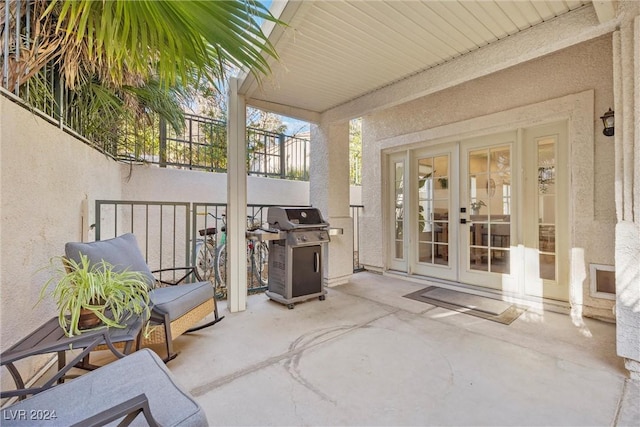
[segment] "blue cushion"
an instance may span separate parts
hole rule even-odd
[[[103,260],[114,266],[113,270],[117,272],[125,270],[140,272],[147,278],[149,286],[153,287],[155,280],[139,248],[134,234],[128,233],[112,239],[86,243],[80,242],[70,242],[65,245],[65,253],[66,257],[80,263],[80,254],[86,255],[91,264],[98,263]]]
[[[155,313],[168,314],[171,322],[177,319],[203,303],[214,298],[214,288],[210,282],[204,282],[199,282],[165,287],[153,289],[149,294],[152,307]]]
[[[161,426],[208,426],[207,420],[203,410],[193,398],[175,382],[173,376],[159,357],[147,348],[141,350],[63,384],[55,386],[34,396],[6,408],[2,409],[2,426],[60,426],[74,424],[143,393],[148,398],[151,414]],[[55,419],[45,420],[28,415],[41,413],[45,411],[50,415],[55,412]],[[131,425],[136,426],[142,425],[147,426],[144,416],[140,413]],[[115,425],[122,420],[118,420],[108,425]]]

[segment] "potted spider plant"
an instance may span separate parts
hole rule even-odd
[[[487,206],[484,201],[480,200],[478,200],[470,203],[471,213],[473,215],[478,215],[481,208],[481,207],[485,206],[486,207]]]
[[[55,267],[52,259],[51,266],[55,274],[42,286],[39,302],[49,295],[54,299],[59,311],[59,321],[67,336],[79,335],[83,331],[105,326],[119,328],[124,328],[128,319],[135,315],[149,317],[149,306],[148,287],[142,274],[138,272],[114,270],[114,266],[103,260],[99,263],[91,264],[85,255],[80,255],[80,262],[63,257],[61,263],[57,262]]]

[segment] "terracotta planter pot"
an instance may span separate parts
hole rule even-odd
[[[78,328],[81,330],[86,329],[90,329],[98,326],[101,324],[101,320],[93,311],[86,309],[82,309],[80,315],[78,322]]]

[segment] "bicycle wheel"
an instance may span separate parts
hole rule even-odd
[[[223,244],[218,247],[216,257],[215,270],[216,288],[222,291],[222,292],[226,297],[226,257],[227,259],[226,250],[226,244]]]
[[[252,267],[254,274],[258,282],[260,287],[268,287],[268,263],[269,251],[267,242],[255,242],[253,248],[251,255],[251,259]]]
[[[196,251],[196,263],[195,263],[197,274],[201,280],[214,280],[215,262],[215,248],[210,242],[198,242],[195,249]]]

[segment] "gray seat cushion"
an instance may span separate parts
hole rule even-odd
[[[80,263],[80,254],[86,255],[91,264],[96,264],[103,260],[114,266],[113,270],[119,272],[125,270],[141,272],[144,276],[148,278],[149,286],[153,286],[156,281],[148,266],[139,248],[134,235],[129,233],[111,239],[86,243],[80,242],[70,242],[65,245],[65,253],[66,257]]]
[[[155,313],[168,314],[171,322],[180,317],[206,301],[214,298],[214,288],[210,282],[197,282],[195,283],[183,284],[153,289],[149,294],[150,300],[152,304],[152,308]]]
[[[143,349],[89,373],[57,386],[3,409],[2,414],[2,426],[65,426],[77,423],[87,418],[143,393],[148,397],[151,414],[161,426],[208,426],[205,413],[195,400],[176,383],[172,375],[160,358],[150,350]],[[44,411],[55,411],[56,419],[38,420],[36,416]],[[131,425],[148,425],[141,413]],[[25,414],[24,419],[20,416],[13,414]],[[117,425],[119,420],[108,425]]]

